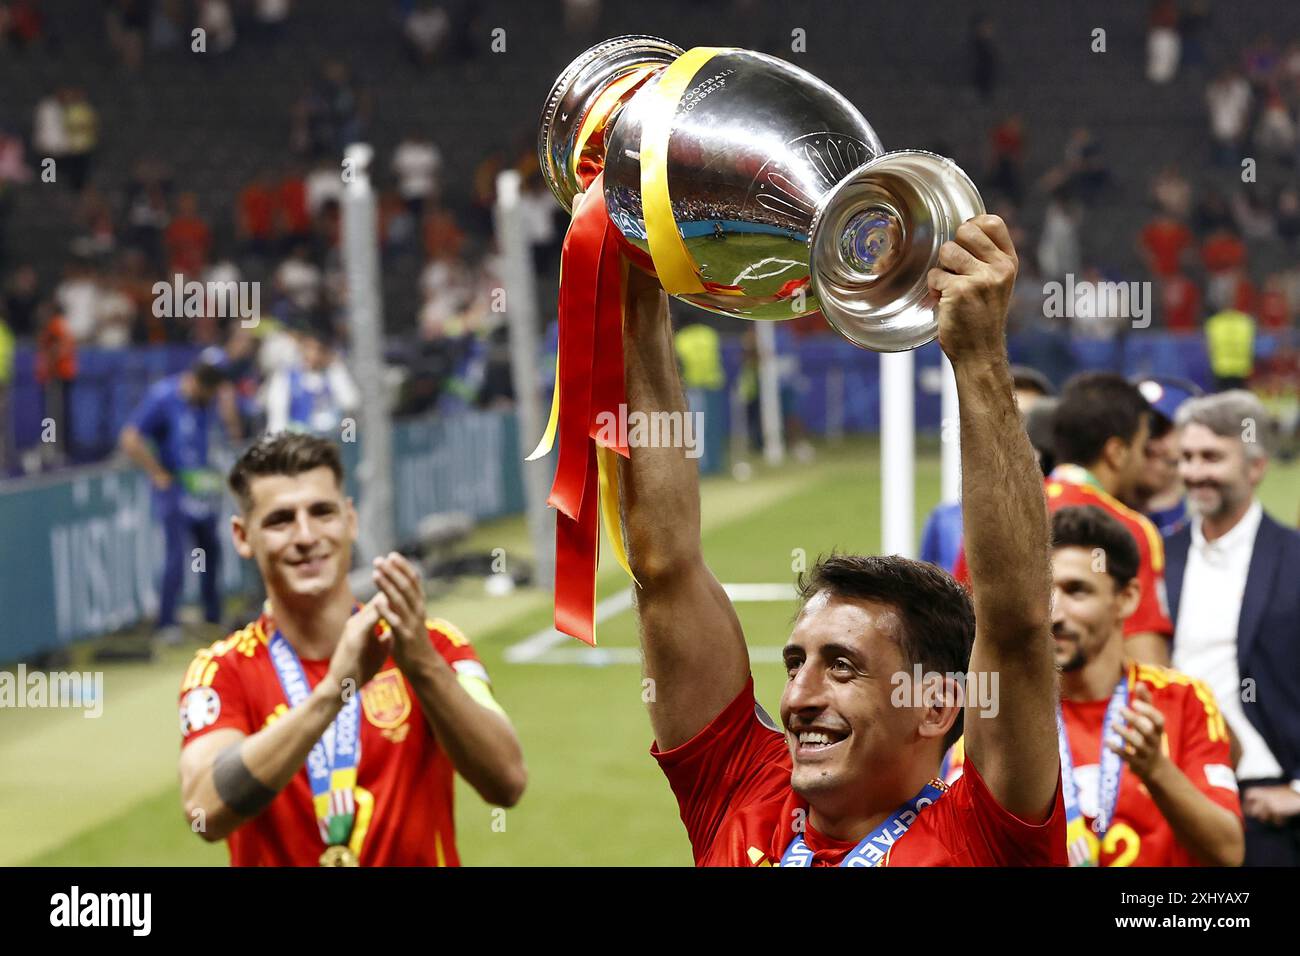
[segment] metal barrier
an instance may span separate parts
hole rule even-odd
[[[144,474],[116,462],[0,484],[0,529],[4,536],[0,552],[0,662],[16,661],[87,638],[99,636],[149,620],[157,612],[158,582],[164,553],[162,530],[151,511],[151,486]],[[413,540],[421,518],[436,510],[458,510],[482,520],[523,511],[523,492],[512,413],[471,411],[453,418],[403,420],[394,424],[394,500],[399,540]],[[243,593],[254,584],[254,571],[227,547],[219,564],[223,593]],[[359,501],[366,483],[356,476],[357,443],[342,445],[349,493]],[[197,596],[198,573],[186,573],[186,598]],[[222,525],[227,528],[234,502],[227,496]],[[233,450],[223,448],[221,465],[233,461]]]

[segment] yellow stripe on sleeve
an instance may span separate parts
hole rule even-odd
[[[503,717],[507,716],[504,710],[494,697],[489,684],[480,678],[457,672],[457,678],[458,682],[475,702],[486,708],[499,714]]]

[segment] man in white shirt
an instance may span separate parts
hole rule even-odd
[[[68,152],[69,146],[62,97],[57,93],[51,93],[38,102],[35,111],[33,125],[33,147],[38,161],[47,158],[59,159]]]
[[[1300,535],[1267,517],[1254,494],[1267,468],[1268,415],[1257,398],[1248,391],[1234,390],[1186,401],[1176,415],[1180,453],[1179,471],[1187,490],[1192,521],[1166,540],[1166,583],[1175,624],[1173,667],[1208,683],[1240,747],[1236,767],[1246,819],[1246,865],[1300,865],[1300,589],[1295,585],[1300,568]]]
[[[288,299],[299,312],[306,314],[315,309],[320,299],[323,277],[321,271],[311,260],[306,245],[298,244],[294,248],[289,257],[283,261],[274,274],[274,283],[278,293]]]
[[[73,261],[67,265],[64,278],[55,289],[54,297],[67,322],[68,328],[78,344],[91,344],[97,332],[97,309],[102,290],[95,271],[86,263]]]
[[[1206,99],[1212,136],[1215,140],[1216,158],[1219,165],[1228,165],[1235,162],[1244,135],[1252,104],[1252,95],[1249,83],[1235,70],[1229,67],[1224,69],[1215,80],[1207,86]]]
[[[398,180],[398,191],[403,201],[417,220],[421,217],[426,204],[437,199],[439,191],[438,177],[441,167],[441,154],[433,143],[412,134],[405,137],[395,150],[392,160],[392,168]]]

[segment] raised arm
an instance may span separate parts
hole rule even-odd
[[[631,447],[629,461],[620,462],[621,509],[630,565],[641,587],[635,589],[645,677],[652,681],[645,694],[658,748],[665,751],[686,742],[717,716],[740,692],[749,676],[749,660],[744,637],[732,604],[702,558],[698,466],[680,447]],[[666,295],[653,279],[634,267],[629,269],[627,315],[624,334],[628,415],[653,412],[688,413],[673,347]]]
[[[1055,670],[1050,643],[1050,587],[1048,526],[1041,474],[1017,412],[1005,343],[1006,316],[1019,262],[1005,225],[999,217],[984,214],[960,226],[956,239],[941,248],[940,268],[930,271],[930,286],[941,293],[939,309],[940,341],[954,368],[959,399],[964,533],[976,621],[976,635],[970,663],[971,673],[998,673],[1001,693],[994,716],[981,716],[982,702],[970,701],[965,708],[965,752],[1003,808],[1025,819],[1040,821],[1049,816],[1060,773],[1055,718],[1057,694]]]
[[[525,788],[527,776],[520,745],[510,721],[492,695],[484,678],[462,676],[431,643],[426,622],[426,604],[419,570],[396,551],[373,559],[373,579],[380,590],[374,602],[394,634],[393,658],[414,689],[430,730],[449,756],[455,768],[486,802],[506,807],[516,806]]]

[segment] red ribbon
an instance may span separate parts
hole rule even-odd
[[[620,251],[618,229],[606,218],[606,229],[601,253],[596,322],[596,340],[592,376],[591,418],[589,436],[600,444],[612,449],[625,458],[631,457],[626,442],[626,429],[615,427],[613,440],[602,440],[612,419],[615,426],[622,421],[626,411],[626,396],[623,353],[623,260]]]
[[[564,239],[559,303],[559,354],[557,383],[560,393],[558,429],[559,457],[548,504],[557,508],[554,628],[594,646],[595,579],[598,560],[600,507],[596,441],[606,437],[611,414],[616,425],[626,404],[622,343],[624,243],[604,204],[603,174],[593,179]],[[612,439],[600,442],[626,458],[630,453],[615,426]]]
[[[588,194],[571,224],[563,245],[559,302],[559,354],[557,386],[560,390],[560,415],[558,423],[559,454],[556,473],[548,503],[570,518],[578,519],[582,508],[588,460],[593,454],[588,438],[591,404],[600,260],[605,235],[603,194]]]

